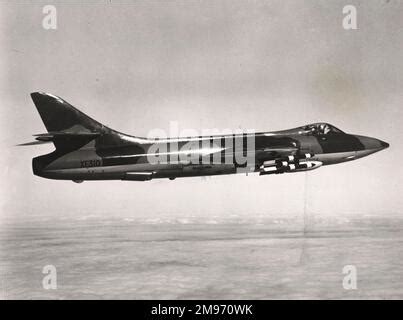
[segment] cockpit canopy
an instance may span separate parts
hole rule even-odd
[[[320,135],[326,135],[331,134],[344,133],[344,132],[337,128],[327,123],[313,123],[315,124],[311,124],[298,128],[301,130],[300,134]]]
[[[287,134],[292,135],[314,135],[316,136],[321,135],[340,134],[344,134],[344,132],[339,129],[328,123],[312,123],[314,124],[310,124],[295,128],[286,130],[269,132],[271,133],[269,134],[276,134],[283,135]]]

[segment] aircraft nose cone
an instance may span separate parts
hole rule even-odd
[[[388,148],[390,146],[389,143],[385,142],[381,140],[379,140],[380,144],[383,149]]]
[[[378,151],[389,147],[389,144],[381,140],[375,138],[363,136],[357,136],[357,137],[361,142],[364,146],[366,150],[369,150]]]

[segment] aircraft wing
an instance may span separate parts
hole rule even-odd
[[[298,152],[298,147],[285,146],[284,147],[280,147],[266,148],[262,150],[256,151],[256,158],[257,162],[261,164],[265,161],[269,160],[273,160],[277,158],[294,155]]]

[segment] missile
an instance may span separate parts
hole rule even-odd
[[[322,162],[318,161],[314,161],[310,160],[311,161],[303,161],[303,162],[287,164],[287,165],[279,167],[275,166],[270,166],[266,167],[262,166],[260,171],[260,175],[275,174],[279,174],[287,172],[294,172],[307,171],[315,169],[321,166]]]
[[[310,153],[304,153],[306,154],[296,155],[290,155],[286,157],[278,159],[280,160],[278,161],[287,161],[289,163],[295,163],[299,161],[299,160],[310,159],[315,155]]]
[[[263,164],[260,168],[260,175],[273,174],[277,174],[281,173],[288,172],[300,171],[309,170],[315,166],[312,161],[299,161],[304,160],[311,159],[314,155],[310,153],[299,155],[295,155],[297,156],[291,155],[278,159],[266,161]]]

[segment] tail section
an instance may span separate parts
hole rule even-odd
[[[67,102],[56,96],[46,93],[36,92],[31,94],[32,99],[39,113],[46,128],[49,133],[55,132],[72,133],[101,133],[106,129],[103,125],[91,118],[75,108]]]
[[[49,142],[53,142],[57,150],[64,153],[76,150],[87,144],[91,141],[107,133],[111,135],[105,135],[105,138],[101,139],[98,144],[101,145],[104,140],[111,140],[111,137],[107,138],[107,136],[111,136],[114,141],[114,135],[112,130],[86,115],[59,97],[46,93],[36,92],[31,94],[32,99],[37,109],[48,132],[43,134],[39,134],[35,135],[36,143],[21,144],[24,145],[29,145]]]
[[[54,95],[40,92],[35,92],[30,94],[48,132],[34,135],[37,141],[21,144],[20,146],[34,145],[49,142],[53,142],[59,155],[79,149],[84,146],[95,148],[99,150],[124,145],[133,145],[137,144],[136,139],[140,140],[142,139],[126,135],[111,129],[91,118],[62,99]],[[91,146],[87,145],[91,142]]]
[[[46,93],[36,92],[31,94],[32,99],[48,132],[34,135],[36,141],[20,145],[34,145],[48,142],[52,142],[55,146],[55,150],[48,154],[33,158],[32,165],[34,174],[39,176],[56,179],[80,180],[82,173],[70,174],[60,172],[66,169],[78,169],[82,168],[82,161],[86,162],[96,161],[101,164],[104,158],[111,156],[113,158],[124,153],[132,154],[145,152],[139,145],[141,138],[129,136],[111,129],[105,126],[86,115],[59,97]]]

